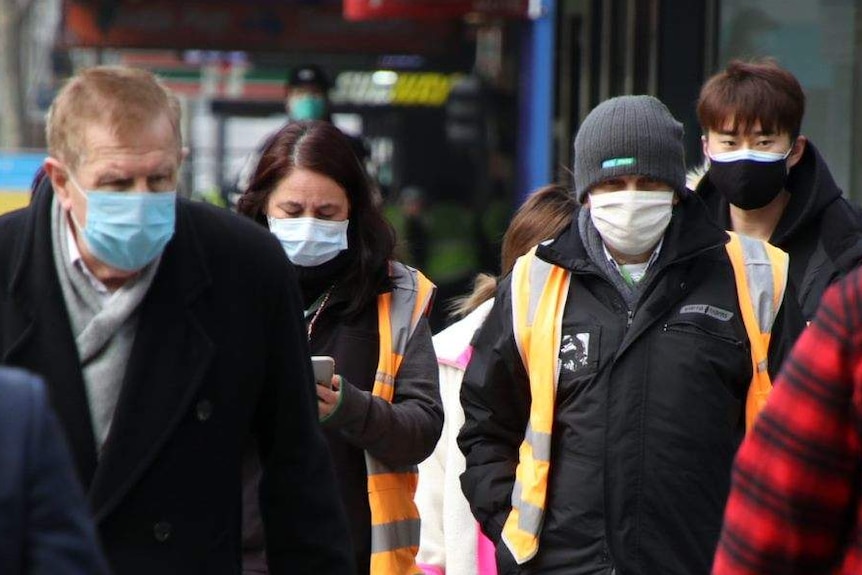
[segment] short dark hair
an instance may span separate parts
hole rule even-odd
[[[799,135],[804,114],[806,98],[800,84],[794,75],[770,59],[749,62],[734,60],[729,63],[726,69],[712,76],[702,87],[697,106],[697,115],[703,131],[721,131],[727,118],[734,117],[734,130],[749,131],[756,121],[760,122],[762,130],[771,133],[788,132],[793,139]]]
[[[249,185],[238,201],[237,211],[268,228],[265,210],[267,199],[281,181],[297,168],[306,169],[330,178],[346,191],[351,215],[348,230],[348,244],[356,253],[352,264],[340,282],[344,285],[351,286],[353,297],[344,315],[352,315],[358,312],[370,301],[375,299],[381,286],[381,276],[385,278],[383,270],[393,256],[396,241],[394,229],[384,217],[375,200],[374,188],[363,166],[355,154],[348,138],[336,127],[325,121],[290,122],[270,138],[264,148]]]

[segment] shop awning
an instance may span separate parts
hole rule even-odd
[[[412,20],[392,22],[379,19],[375,21],[347,21],[342,14],[342,5],[336,0],[247,0],[240,2],[229,0],[148,0],[144,1],[92,0],[64,0],[64,31],[60,42],[67,47],[185,49],[291,52],[405,53],[429,55],[445,53],[456,42],[457,22],[449,19],[432,22]]]
[[[471,13],[514,18],[536,18],[542,15],[542,0],[343,0],[343,10],[345,18],[351,20],[395,19],[415,19],[424,20],[458,18]]]

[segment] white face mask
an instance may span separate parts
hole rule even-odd
[[[634,256],[646,253],[656,245],[664,233],[671,220],[674,193],[669,191],[617,191],[590,195],[590,218],[607,246],[625,255]]]
[[[318,266],[331,260],[348,247],[347,234],[349,220],[339,221],[322,220],[314,218],[279,218],[267,217],[268,224],[271,231],[280,241],[291,262],[296,265],[306,267]]]

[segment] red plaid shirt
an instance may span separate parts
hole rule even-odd
[[[725,512],[724,526],[713,569],[713,575],[824,574],[862,574],[862,269],[827,290],[814,321],[799,339],[778,378],[767,405],[741,447],[734,466],[732,488]]]

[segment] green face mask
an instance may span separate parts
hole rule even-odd
[[[291,119],[300,121],[305,120],[319,120],[324,118],[326,107],[326,101],[323,97],[315,95],[303,95],[291,99],[289,103],[289,114]]]

